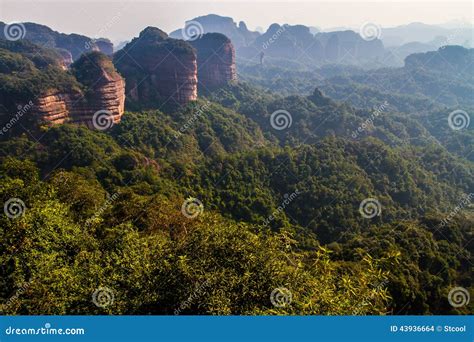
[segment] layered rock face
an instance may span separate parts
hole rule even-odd
[[[191,45],[183,41],[169,38],[165,32],[153,27],[148,27],[140,33],[139,37],[135,38],[122,49],[114,55],[114,62],[117,69],[127,80],[127,93],[131,99],[141,105],[154,104],[182,105],[197,99],[197,56]]]
[[[94,52],[80,58],[77,62],[72,65],[72,70],[78,81],[87,89],[84,94],[78,90],[72,90],[68,92],[63,92],[54,90],[50,90],[38,97],[34,107],[34,112],[40,121],[52,124],[71,123],[84,124],[91,128],[96,128],[101,125],[97,116],[94,120],[94,114],[99,111],[102,111],[102,117],[115,123],[119,122],[124,111],[125,93],[125,82],[121,76],[116,72],[110,60],[105,56],[98,52]]]
[[[237,79],[235,61],[235,51],[230,39],[219,33],[208,33],[196,40],[191,42],[192,46],[196,49],[197,53],[198,76],[199,86],[203,90],[211,90],[215,88],[226,84]]]

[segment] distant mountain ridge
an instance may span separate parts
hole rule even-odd
[[[176,39],[183,39],[190,33],[183,32],[190,24],[198,22],[202,26],[203,30],[200,34],[209,33],[221,33],[228,37],[236,48],[246,46],[255,40],[260,34],[257,32],[249,31],[245,23],[242,20],[238,25],[229,17],[225,17],[213,14],[209,14],[209,15],[197,17],[185,23],[185,28],[176,30],[170,33],[169,36]]]
[[[379,27],[379,34],[375,37],[363,37],[355,30],[344,28],[334,28],[330,30],[321,30],[303,25],[271,24],[265,32],[249,31],[245,23],[241,21],[238,25],[232,18],[211,14],[186,21],[184,29],[179,29],[170,33],[170,37],[181,39],[186,38],[185,28],[196,26],[204,33],[214,32],[223,34],[230,38],[236,49],[236,57],[255,62],[264,62],[267,58],[276,59],[276,65],[290,67],[298,62],[308,65],[321,65],[334,63],[365,66],[363,67],[401,66],[405,57],[414,53],[433,51],[445,45],[461,45],[465,47],[471,47],[474,34],[473,26],[453,28],[416,23],[389,28]]]
[[[72,60],[73,61],[77,60],[83,53],[93,51],[100,51],[109,56],[113,53],[113,45],[108,39],[104,38],[95,39],[79,34],[66,34],[55,31],[47,26],[35,23],[28,22],[20,24],[24,26],[24,38],[36,44],[46,48],[54,48],[69,52]],[[9,25],[0,21],[0,39],[7,39],[5,26]],[[68,59],[67,55],[64,59]]]
[[[364,40],[358,33],[349,30],[337,32],[318,32],[316,28],[303,25],[282,25],[275,23],[269,26],[266,32],[262,33],[249,31],[245,23],[241,21],[238,25],[229,17],[223,17],[213,14],[209,15],[195,18],[186,22],[184,28],[171,32],[170,37],[181,39],[189,37],[190,33],[185,31],[192,26],[200,34],[212,32],[221,33],[230,38],[236,49],[237,57],[263,62],[263,57],[280,58],[292,60],[296,59],[308,64],[340,63],[351,64],[358,64],[364,61],[380,58],[384,55],[384,45],[379,39]]]
[[[474,27],[465,23],[463,27],[452,28],[448,28],[436,25],[430,25],[422,23],[410,23],[410,24],[387,28],[382,28],[382,36],[381,38],[386,46],[400,46],[407,43],[416,42],[431,44],[435,44],[437,48],[443,45],[462,45],[466,47],[472,47],[474,34]]]

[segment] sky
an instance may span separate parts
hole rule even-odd
[[[383,27],[391,27],[416,22],[422,22],[428,24],[440,24],[453,21],[473,22],[473,1],[458,2],[449,0],[439,1],[420,0],[412,1],[407,0],[399,1],[384,0],[362,1],[340,0],[326,1],[284,1],[252,0],[232,1],[228,0],[202,1],[163,1],[159,0],[139,1],[84,0],[80,1],[68,0],[55,1],[41,0],[0,0],[0,21],[8,22],[27,21],[44,24],[59,32],[83,34],[94,38],[101,37],[109,38],[115,43],[133,38],[146,26],[156,26],[168,33],[184,26],[184,22],[195,17],[212,13],[232,17],[235,22],[244,21],[251,30],[260,27],[266,30],[271,23],[288,24],[299,24],[318,27],[324,29],[340,27],[349,28],[357,28],[366,22],[372,22]]]

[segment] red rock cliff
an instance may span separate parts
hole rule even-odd
[[[179,40],[168,38],[167,34],[156,28],[148,27],[114,56],[114,62],[117,68],[127,81],[127,93],[131,99],[141,104],[167,104],[171,105],[176,104],[182,105],[197,99],[197,58],[194,49],[186,42]]]
[[[93,116],[98,111],[105,111],[107,117],[115,123],[119,122],[124,111],[125,93],[125,82],[121,76],[116,72],[110,60],[105,56],[97,52],[83,56],[72,65],[72,71],[78,80],[84,87],[84,91],[76,90],[72,90],[68,92],[62,92],[52,89],[46,91],[43,95],[39,96],[35,104],[35,113],[39,116],[39,120],[47,123],[58,124],[67,122],[72,123],[85,124],[91,128],[95,127],[93,123]]]
[[[207,33],[191,43],[197,52],[198,74],[199,86],[205,91],[224,85],[231,81],[236,80],[235,51],[231,41],[225,35],[218,33]]]

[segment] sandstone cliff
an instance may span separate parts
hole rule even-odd
[[[114,62],[118,71],[127,79],[127,93],[130,99],[142,105],[183,105],[197,98],[197,56],[191,45],[183,41],[169,38],[165,32],[153,27],[148,27],[140,33],[139,37],[135,38],[122,49],[114,55]]]
[[[218,33],[208,33],[196,40],[191,42],[192,46],[196,49],[197,53],[198,76],[199,86],[203,91],[210,90],[226,84],[231,81],[236,80],[235,51],[232,42],[225,35]]]
[[[93,117],[96,112],[100,111],[104,111],[104,117],[116,123],[120,121],[124,111],[125,91],[125,83],[123,79],[114,69],[111,61],[105,56],[98,52],[94,52],[83,56],[72,65],[72,72],[83,87],[83,91],[77,90],[73,90],[66,92],[53,89],[48,90],[37,98],[33,111],[38,117],[39,121],[52,124],[58,124],[66,122],[71,123],[84,124],[91,128],[96,128],[101,123],[93,122]]]

